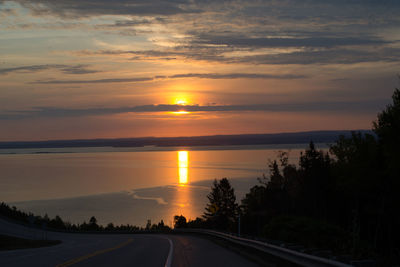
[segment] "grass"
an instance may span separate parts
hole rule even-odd
[[[7,250],[22,249],[35,248],[51,246],[56,245],[61,243],[61,241],[57,240],[34,240],[21,238],[13,237],[5,235],[0,235],[0,250]]]

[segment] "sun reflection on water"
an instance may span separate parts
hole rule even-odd
[[[179,184],[182,185],[187,184],[188,182],[188,168],[189,162],[188,155],[188,151],[178,151],[178,161],[179,179]]]
[[[172,217],[176,215],[184,215],[187,219],[196,217],[193,213],[193,206],[191,195],[191,189],[188,184],[189,170],[189,151],[178,151],[177,155],[178,159],[178,174],[179,182],[172,200],[173,206],[172,204],[170,213]]]

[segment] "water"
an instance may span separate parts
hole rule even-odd
[[[142,226],[150,219],[155,223],[162,219],[170,225],[174,215],[182,215],[193,219],[201,215],[204,209],[213,179],[229,178],[236,191],[238,201],[243,197],[250,187],[258,183],[256,178],[267,172],[268,159],[274,159],[280,150],[289,151],[290,161],[296,163],[300,153],[307,145],[285,145],[225,147],[202,147],[168,148],[149,147],[141,148],[70,148],[48,149],[14,149],[0,150],[0,200],[24,210],[43,215],[47,213],[50,217],[57,215],[70,222],[79,223],[95,215],[101,224],[114,223],[127,223]]]

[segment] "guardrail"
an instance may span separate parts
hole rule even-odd
[[[319,267],[348,267],[353,266],[344,263],[316,256],[303,253],[285,248],[263,242],[244,238],[216,231],[211,230],[197,229],[179,229],[178,232],[184,232],[193,233],[204,234],[224,239],[230,242],[249,247],[274,256],[289,262],[297,264],[302,266]]]

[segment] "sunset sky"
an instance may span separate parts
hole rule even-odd
[[[26,0],[0,1],[0,141],[95,138],[110,138],[148,136],[186,136],[224,134],[267,133],[320,130],[370,129],[377,112],[389,103],[392,92],[399,85],[400,61],[400,0],[258,0],[254,1],[162,0]]]

